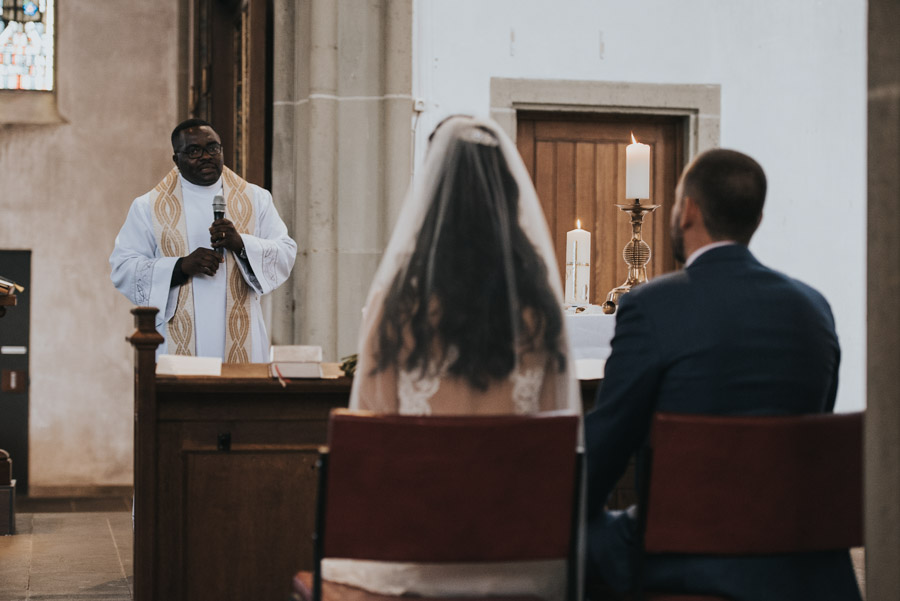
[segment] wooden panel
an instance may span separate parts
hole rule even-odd
[[[218,395],[223,404],[206,403],[206,420],[193,411],[183,413],[188,419],[163,421],[159,424],[157,457],[160,474],[157,499],[159,599],[203,599],[214,589],[218,599],[283,598],[291,575],[298,569],[312,569],[312,543],[317,483],[314,467],[319,446],[327,443],[327,417],[331,406],[346,406],[349,388],[330,405],[315,405],[302,416],[286,409],[292,405],[306,406],[305,402],[291,402],[289,393],[282,393],[281,411],[271,403],[256,404],[254,397],[241,395],[247,405],[255,408],[257,418],[243,416],[233,420],[209,420],[210,416],[234,415],[225,394]],[[225,434],[230,438],[230,450],[219,450],[219,436]],[[236,593],[220,591],[220,581],[226,581]],[[173,395],[167,393],[159,405],[173,405]],[[273,594],[254,596],[249,591],[267,590],[271,586]],[[229,568],[238,560],[246,569]],[[160,413],[177,414],[170,408]]]
[[[185,455],[185,561],[183,565],[184,599],[209,599],[242,601],[248,599],[285,599],[289,591],[290,577],[299,567],[312,567],[312,539],[296,539],[298,532],[312,533],[314,522],[314,496],[308,493],[316,488],[315,467],[316,450],[298,450],[293,452],[273,451],[190,452]],[[244,564],[253,560],[257,568],[252,571],[227,568]]]
[[[594,168],[596,150],[597,146],[593,144],[581,143],[576,143],[575,148],[575,208],[574,212],[576,219],[581,221],[582,228],[592,232],[598,231],[595,226],[597,209],[596,196],[596,172]],[[595,265],[597,253],[597,243],[592,234],[591,247],[591,266]],[[592,275],[590,283],[590,294],[597,285],[597,279]],[[565,277],[563,271],[561,278]]]
[[[683,166],[683,121],[678,118],[647,116],[554,116],[525,114],[517,121],[518,145],[523,156],[534,156],[534,168],[529,168],[552,234],[561,277],[564,277],[565,233],[575,227],[575,218],[581,218],[584,228],[592,232],[592,264],[591,303],[602,304],[609,290],[625,281],[628,269],[622,257],[623,249],[631,237],[630,219],[613,205],[629,203],[625,196],[625,150],[633,133],[638,140],[651,146],[651,203],[663,206],[644,220],[642,235],[653,251],[647,272],[649,277],[674,270],[676,265],[671,252],[669,217],[674,199],[674,188]]]
[[[536,142],[535,147],[535,187],[547,220],[557,255],[559,268],[563,274],[565,254],[560,254],[560,249],[556,245],[558,241],[557,232],[558,228],[556,210],[556,188],[555,184],[556,176],[556,147],[554,143]]]
[[[574,228],[576,223],[575,190],[575,143],[557,142],[556,147],[555,198],[556,224],[555,230],[551,230],[554,236],[554,245],[560,267],[560,278],[564,280],[565,274],[565,256],[566,232]]]
[[[156,594],[149,599],[183,599],[182,593],[181,566],[185,565],[183,538],[184,519],[181,513],[183,504],[183,466],[181,455],[183,443],[182,424],[157,424],[158,448],[155,453],[158,469],[162,477],[157,480],[155,494],[148,498],[138,496],[135,500],[135,511],[145,501],[154,504],[156,521],[153,531],[155,567],[153,577],[157,587]],[[135,565],[140,563],[137,552],[135,556]]]
[[[517,140],[519,140],[518,149],[520,154],[532,180],[535,181],[535,149],[534,126],[534,121],[519,121],[517,124]]]
[[[632,235],[632,229],[629,217],[622,213],[615,205],[629,202],[625,199],[626,179],[626,160],[625,156],[627,143],[610,144],[615,148],[617,158],[615,176],[615,182],[616,194],[612,202],[612,222],[607,226],[615,232],[613,236],[615,241],[611,260],[615,274],[613,278],[616,287],[625,281],[627,275],[628,267],[623,258],[623,249],[630,240]],[[595,299],[596,304],[602,303],[605,298],[605,293],[601,291]]]
[[[551,140],[577,142],[627,144],[631,142],[631,136],[633,132],[638,141],[648,144],[656,143],[662,134],[660,127],[670,122],[652,117],[646,120],[639,115],[635,115],[627,120],[606,121],[588,116],[583,120],[576,116],[565,119],[553,120],[535,119],[535,139],[542,140]]]
[[[618,173],[619,154],[615,144],[597,145],[595,165],[596,176],[596,186],[597,218],[593,226],[592,281],[592,299],[599,299],[611,288],[618,285],[618,266],[621,249],[618,237],[615,233],[619,217],[618,212],[611,200],[618,197],[620,193],[624,193],[624,188],[619,186],[620,177],[604,177],[603,174]]]

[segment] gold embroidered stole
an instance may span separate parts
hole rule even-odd
[[[169,257],[181,257],[189,255],[183,201],[177,168],[173,168],[151,193],[150,199],[155,237],[163,255]],[[232,253],[227,251],[225,264],[227,274],[226,297],[225,363],[248,363],[251,357],[250,312],[250,288],[239,271]],[[192,280],[188,280],[179,290],[175,313],[167,326],[168,352],[180,355],[196,355],[194,307]],[[255,222],[253,204],[247,192],[248,183],[225,166],[223,170],[223,194],[226,200],[226,217],[230,219],[239,233],[252,233],[251,228]]]
[[[227,251],[226,256],[227,275],[228,279],[226,301],[226,320],[225,363],[249,363],[251,359],[250,289],[236,264],[233,253]],[[226,199],[226,217],[231,220],[239,233],[252,234],[255,227],[254,207],[247,192],[248,183],[225,166],[223,173],[223,193]]]

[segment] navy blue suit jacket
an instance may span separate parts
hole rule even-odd
[[[623,296],[617,314],[616,330],[605,376],[594,410],[585,417],[588,478],[588,581],[599,576],[611,587],[622,591],[629,586],[638,545],[631,515],[606,513],[602,507],[632,457],[647,440],[652,413],[656,411],[704,414],[765,415],[831,412],[835,401],[840,353],[831,310],[823,296],[809,286],[761,265],[744,245],[729,245],[708,250],[686,269],[654,279]],[[860,598],[847,552],[774,558],[732,559],[701,557],[660,557],[649,560],[644,572],[647,587],[662,586],[690,592],[720,592],[738,599],[856,599]]]

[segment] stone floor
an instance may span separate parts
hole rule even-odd
[[[17,504],[17,535],[0,537],[0,601],[131,601],[133,597],[132,576],[132,537],[130,499],[21,499]],[[864,549],[852,549],[853,560],[862,591],[865,596]]]
[[[130,511],[100,512],[73,512],[68,508],[66,513],[17,513],[16,535],[0,537],[0,601],[88,600],[95,601],[129,601],[133,598],[132,581],[132,531]]]
[[[21,514],[30,513],[55,513],[78,512],[110,512],[131,511],[131,494],[127,496],[118,496],[83,498],[79,497],[48,497],[44,498],[18,497],[16,501],[16,511]]]

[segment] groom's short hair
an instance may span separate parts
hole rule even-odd
[[[696,158],[687,169],[682,180],[683,196],[691,198],[699,208],[707,231],[714,240],[733,240],[745,244],[749,242],[760,221],[767,188],[766,177],[762,168],[754,159],[738,151],[723,149],[715,149],[703,153]]]

